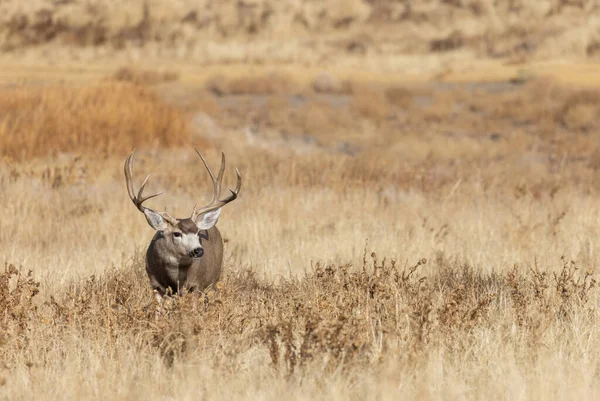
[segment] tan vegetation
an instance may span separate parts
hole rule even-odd
[[[592,398],[598,391],[598,306],[595,241],[600,213],[597,178],[598,151],[589,133],[596,126],[576,124],[580,106],[595,114],[595,92],[567,89],[548,81],[514,85],[442,86],[435,84],[408,87],[352,84],[350,92],[329,94],[302,87],[295,93],[243,90],[215,94],[202,87],[182,89],[177,81],[159,82],[155,89],[133,82],[103,81],[82,86],[28,86],[3,90],[2,99],[21,94],[18,107],[7,107],[3,118],[34,128],[58,116],[58,101],[74,113],[64,115],[64,123],[54,125],[52,141],[37,128],[43,147],[31,146],[18,158],[9,131],[0,132],[5,159],[0,172],[0,201],[3,223],[0,241],[6,270],[0,277],[3,363],[0,390],[10,399],[104,399],[171,398],[185,399],[278,398],[484,399],[521,397],[525,399]],[[232,203],[218,225],[226,238],[225,274],[217,292],[175,299],[162,306],[155,304],[144,270],[143,250],[152,233],[127,198],[122,171],[124,156],[136,145],[144,144],[137,162],[139,170],[154,172],[150,190],[166,190],[157,205],[176,215],[186,215],[197,200],[200,166],[191,148],[181,146],[194,134],[212,162],[222,147],[247,180],[238,202]],[[90,145],[86,136],[72,135],[78,125],[94,135],[105,153]],[[120,123],[139,136],[114,134]],[[173,136],[179,127],[188,127],[185,136]]]
[[[141,261],[81,281],[36,306],[38,286],[25,272],[9,265],[2,276],[2,313],[5,338],[2,354],[6,371],[15,373],[3,378],[6,395],[12,398],[23,394],[14,380],[32,378],[28,395],[50,399],[77,396],[97,400],[109,394],[119,399],[168,398],[175,386],[181,388],[177,396],[184,399],[268,396],[272,398],[300,399],[306,397],[424,399],[452,398],[487,399],[519,393],[526,399],[553,398],[561,392],[583,396],[596,391],[592,359],[598,358],[594,325],[597,317],[596,282],[566,259],[553,276],[534,268],[525,271],[516,267],[503,274],[479,274],[469,266],[447,260],[441,253],[431,262],[423,260],[409,266],[400,266],[394,261],[379,260],[373,252],[356,270],[349,265],[319,265],[302,279],[287,279],[275,286],[259,280],[252,270],[243,269],[230,272],[219,293],[175,299],[164,307],[157,306],[140,277],[144,274]],[[560,376],[574,374],[566,390]],[[11,279],[17,283],[12,291],[7,290]],[[556,354],[566,347],[564,356]]]
[[[467,67],[474,60],[484,59],[515,63],[560,58],[598,58],[600,39],[598,35],[598,4],[593,1],[550,0],[546,1],[518,0],[508,2],[473,0],[460,1],[430,0],[415,2],[407,1],[339,0],[282,2],[267,0],[237,1],[195,1],[133,0],[124,4],[116,0],[70,1],[39,0],[24,7],[19,0],[7,0],[0,5],[0,50],[6,54],[33,55],[54,61],[132,59],[140,62],[185,60],[210,64],[240,63],[261,65],[270,63],[353,68],[358,64],[370,69],[398,71],[446,73]]]
[[[156,94],[143,87],[125,83],[100,83],[83,86],[51,86],[37,87],[23,86],[2,90],[0,97],[0,141],[3,155],[16,159],[26,159],[37,156],[54,155],[58,152],[93,152],[97,154],[120,152],[124,148],[133,148],[137,143],[148,142],[154,146],[180,146],[190,142],[191,136],[185,115],[177,109],[161,101]]]
[[[598,4],[588,1],[312,1],[280,2],[259,0],[206,2],[38,0],[27,5],[11,0],[0,2],[0,300],[0,398],[10,400],[252,399],[533,400],[597,399],[600,392],[600,296],[598,289],[600,198],[599,93],[598,78]],[[214,291],[155,303],[145,270],[144,251],[153,233],[127,196],[123,173],[124,158],[136,147],[136,171],[152,173],[148,193],[165,191],[147,206],[180,217],[209,200],[213,190],[191,145],[196,145],[214,166],[222,149],[245,178],[239,199],[227,206],[217,224],[225,240],[224,275]],[[235,176],[228,170],[223,185],[234,188]]]

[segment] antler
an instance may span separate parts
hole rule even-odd
[[[165,211],[163,212],[157,212],[142,205],[145,201],[161,194],[162,192],[146,196],[143,196],[143,192],[150,176],[150,174],[147,175],[140,188],[136,196],[133,181],[133,164],[135,148],[130,155],[126,158],[124,166],[124,173],[125,175],[127,188],[129,196],[134,204],[143,214],[145,210],[149,210],[160,215],[168,222],[172,225],[178,225],[178,220],[173,217]]]
[[[231,193],[225,198],[221,200],[220,197],[221,186],[226,163],[225,160],[225,156],[223,152],[221,152],[221,164],[219,172],[216,178],[212,170],[203,156],[195,146],[194,148],[208,171],[209,174],[213,183],[213,198],[210,204],[199,209],[194,208],[191,219],[195,221],[201,215],[220,208],[236,199],[241,188],[241,175],[238,169],[236,167],[237,182],[235,190],[228,189]]]

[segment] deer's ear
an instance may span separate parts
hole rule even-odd
[[[160,214],[149,209],[145,209],[144,214],[146,218],[149,225],[156,230],[159,231],[165,230],[168,226],[168,224],[165,220]]]
[[[199,230],[207,230],[213,227],[217,222],[221,213],[222,208],[220,208],[213,211],[203,214],[198,222],[196,223]]]

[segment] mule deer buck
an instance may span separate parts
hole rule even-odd
[[[216,283],[222,274],[223,241],[220,233],[216,226],[222,207],[237,198],[241,187],[241,175],[236,167],[237,183],[236,187],[225,199],[220,199],[221,185],[225,168],[225,155],[221,152],[221,166],[216,178],[202,154],[194,147],[211,177],[213,185],[213,199],[208,205],[199,209],[195,206],[190,217],[181,219],[175,218],[165,211],[159,212],[142,205],[145,201],[161,194],[162,192],[144,197],[143,192],[149,178],[148,174],[136,195],[133,182],[133,162],[135,150],[125,159],[124,171],[128,193],[133,203],[145,216],[148,223],[156,232],[146,252],[146,270],[152,289],[156,292],[159,299],[167,293],[180,294],[184,292],[203,291]]]

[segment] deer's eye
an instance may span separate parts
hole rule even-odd
[[[173,235],[175,238],[178,238],[182,236],[183,235],[179,232],[174,232]]]

